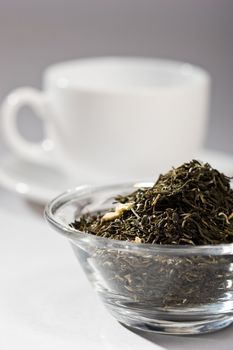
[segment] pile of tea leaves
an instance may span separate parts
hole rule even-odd
[[[174,245],[212,245],[224,243],[233,243],[233,191],[230,186],[230,178],[212,167],[207,163],[201,163],[195,159],[176,168],[171,169],[168,173],[161,175],[152,187],[140,188],[128,195],[121,195],[116,198],[115,207],[104,213],[84,214],[71,224],[72,228],[99,236],[118,240],[131,241],[137,243],[142,243]]]

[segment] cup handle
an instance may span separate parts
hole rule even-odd
[[[46,164],[51,163],[52,158],[51,154],[54,149],[54,140],[51,139],[52,129],[51,121],[48,117],[48,103],[46,95],[44,93],[32,88],[24,87],[15,90],[7,96],[2,105],[1,110],[1,120],[3,135],[7,144],[12,150],[12,151],[26,160],[34,162]],[[30,142],[23,137],[20,133],[17,126],[17,116],[21,107],[26,106],[24,105],[30,106],[42,120],[44,125],[45,135],[44,139],[39,143]]]

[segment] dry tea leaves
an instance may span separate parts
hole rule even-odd
[[[155,254],[143,254],[130,251],[117,251],[113,249],[96,248],[91,259],[94,263],[95,267],[101,272],[108,288],[116,294],[123,296],[128,300],[144,304],[143,308],[149,310],[156,307],[168,309],[174,307],[196,307],[203,305],[210,304],[225,300],[231,300],[233,291],[233,280],[231,268],[233,261],[232,255],[222,257],[220,256],[203,256],[193,255],[189,257],[183,256],[159,253]]]
[[[80,231],[86,232],[99,236],[125,241],[130,241],[136,244],[142,243],[198,246],[208,244],[233,243],[233,191],[230,187],[230,178],[214,169],[209,165],[193,160],[160,176],[154,185],[149,188],[141,188],[130,194],[118,196],[113,204],[113,208],[105,212],[85,214],[79,217],[71,226]],[[200,310],[211,304],[215,311],[219,304],[232,302],[233,288],[233,277],[232,273],[233,255],[197,254],[186,255],[163,251],[162,247],[156,254],[151,250],[129,249],[116,249],[104,246],[95,247],[89,259],[102,278],[112,295],[120,295],[127,308],[147,310],[149,315],[152,309],[159,313],[168,311],[172,314],[176,308],[182,309],[193,308]]]
[[[117,204],[116,209],[111,209],[108,213],[86,214],[77,219],[71,226],[79,231],[88,232],[95,235],[114,239],[130,241],[138,243],[142,243],[178,245],[198,245],[228,243],[233,243],[233,191],[230,186],[230,178],[221,173],[207,164],[202,163],[196,160],[191,161],[180,166],[181,167],[174,168],[164,175],[160,175],[155,184],[149,188],[141,188],[130,194],[125,196],[118,196],[116,199]]]

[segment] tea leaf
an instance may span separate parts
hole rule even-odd
[[[125,196],[119,195],[116,199],[117,204],[116,208],[106,213],[90,214],[86,214],[76,220],[72,225],[76,229],[109,238],[134,242],[139,239],[141,243],[183,245],[198,245],[228,243],[233,242],[233,191],[230,187],[230,178],[221,173],[217,170],[212,168],[208,163],[202,163],[196,160],[191,161],[171,170],[167,173],[160,176],[152,187],[148,188],[141,188],[132,193]]]

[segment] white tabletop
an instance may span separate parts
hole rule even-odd
[[[157,334],[133,332],[120,325],[105,309],[94,293],[79,265],[66,239],[50,229],[43,217],[43,208],[28,202],[0,188],[0,219],[1,224],[0,265],[0,350],[31,349],[55,350],[90,349],[100,350],[127,349],[143,349],[192,350],[196,349],[227,350],[233,350],[233,326],[213,334],[198,336],[166,336]]]

